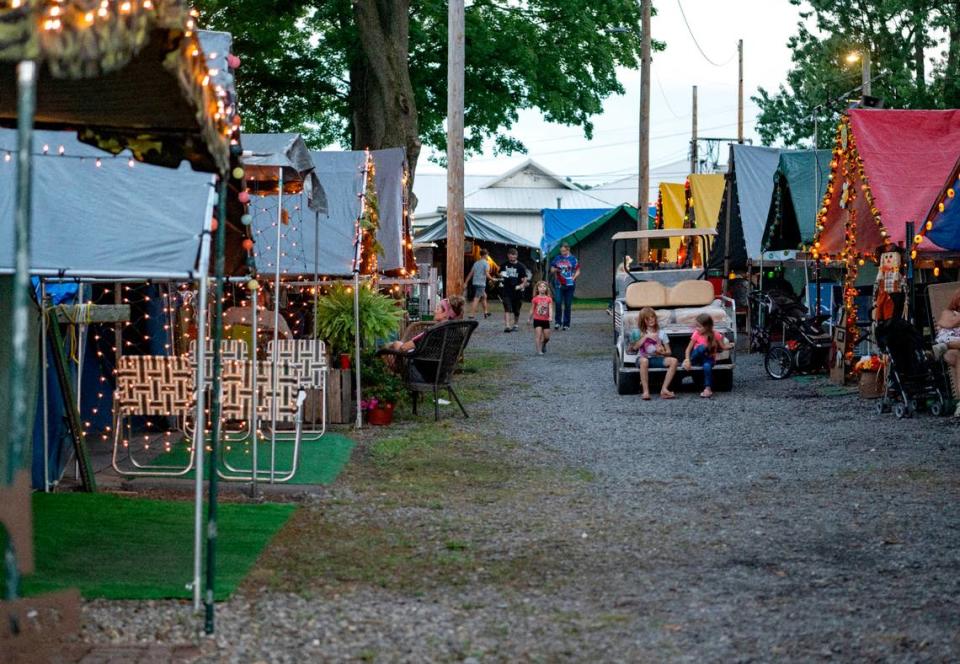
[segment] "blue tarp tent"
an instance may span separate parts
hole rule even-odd
[[[928,219],[932,218],[932,227],[926,234],[936,245],[950,251],[960,251],[960,195],[960,161],[959,159],[948,180],[943,193],[935,202]],[[943,210],[939,210],[942,204]]]
[[[562,239],[608,212],[610,208],[565,209],[559,208],[550,208],[541,210],[543,225],[543,237],[541,241],[541,251],[545,255],[551,252]]]

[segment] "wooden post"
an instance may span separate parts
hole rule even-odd
[[[691,157],[690,168],[690,173],[695,175],[698,171],[698,138],[697,115],[698,111],[697,102],[697,87],[695,84],[692,88],[692,125],[691,146],[690,159]]]
[[[862,84],[862,97],[871,96],[872,91],[871,86],[872,73],[871,70],[871,58],[869,46],[865,44],[862,50],[861,59],[862,68],[861,72]]]
[[[738,57],[739,63],[738,86],[738,135],[738,143],[744,144],[744,87],[743,64],[743,41],[741,38],[738,42]]]
[[[449,0],[448,13],[448,108],[447,163],[447,223],[446,296],[463,294],[464,246],[464,80],[465,52],[464,33],[465,29],[464,0]]]
[[[651,0],[641,0],[641,75],[639,149],[638,211],[637,230],[646,230],[649,186],[649,136],[650,114],[650,77],[651,55]],[[638,242],[637,251],[637,260],[641,263],[647,260],[649,252],[649,240],[643,239]]]

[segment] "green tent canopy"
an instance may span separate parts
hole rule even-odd
[[[777,169],[774,175],[774,189],[762,243],[763,251],[780,250],[793,250],[812,243],[814,238],[817,210],[826,191],[830,171],[831,153],[828,149],[781,152]]]
[[[464,237],[485,243],[492,243],[518,247],[538,248],[538,244],[532,243],[485,219],[466,211],[464,222]],[[445,214],[438,221],[424,229],[416,236],[415,241],[421,243],[426,243],[447,240],[447,219]]]
[[[611,209],[597,218],[562,238],[557,242],[547,256],[548,261],[559,254],[560,247],[564,244],[568,244],[572,248],[587,238],[614,218],[620,215],[627,215],[636,225],[637,217],[637,210],[634,206],[627,204],[622,204],[619,206]]]

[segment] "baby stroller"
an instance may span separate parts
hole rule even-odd
[[[901,318],[895,318],[877,325],[877,343],[881,350],[889,355],[885,392],[877,404],[878,414],[893,411],[896,418],[912,417],[914,413],[925,408],[934,416],[942,415],[946,408],[942,377],[937,365],[924,350],[922,336],[911,323]]]

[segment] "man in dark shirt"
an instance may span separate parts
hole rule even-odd
[[[529,283],[531,276],[530,270],[523,264],[518,261],[518,251],[514,248],[510,248],[507,254],[507,262],[500,267],[500,276],[502,288],[502,298],[505,315],[505,333],[517,330],[522,304],[523,293]]]

